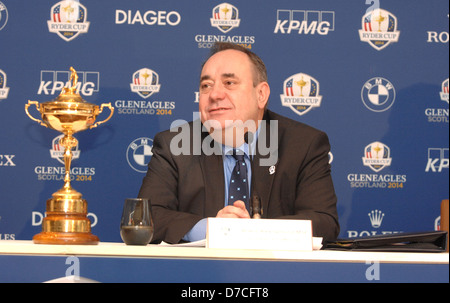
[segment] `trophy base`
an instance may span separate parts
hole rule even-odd
[[[99,238],[91,233],[90,221],[87,217],[87,204],[86,200],[82,198],[82,195],[71,187],[61,189],[53,194],[51,199],[47,200],[46,216],[43,220],[42,225],[42,232],[33,237],[34,244],[51,244],[74,245],[95,245],[99,243]]]
[[[56,232],[41,232],[33,237],[33,242],[36,244],[46,244],[69,245],[97,245],[99,242],[99,238],[91,233],[78,233]]]

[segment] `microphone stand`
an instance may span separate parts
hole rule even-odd
[[[251,188],[250,207],[251,215],[253,219],[261,219],[262,212],[261,201],[261,200],[255,188],[255,174],[253,170],[254,164],[254,155],[250,155],[250,168],[252,173],[251,182]],[[250,144],[253,143],[254,135],[254,134],[250,132],[246,132],[244,135],[244,139],[245,141],[249,146],[249,151],[250,149]]]

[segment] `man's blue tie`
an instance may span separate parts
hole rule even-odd
[[[233,156],[236,160],[236,164],[232,172],[230,180],[229,191],[228,204],[232,206],[234,202],[238,200],[242,200],[246,205],[248,210],[249,190],[247,172],[247,168],[242,151],[239,155],[234,149]]]

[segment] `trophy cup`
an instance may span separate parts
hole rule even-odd
[[[47,200],[46,207],[46,216],[43,220],[42,227],[42,232],[33,237],[33,242],[37,244],[64,244],[95,245],[99,243],[99,238],[91,233],[90,221],[87,217],[87,201],[82,198],[82,194],[72,188],[70,173],[72,157],[72,148],[77,146],[78,140],[72,136],[77,132],[94,128],[101,124],[106,122],[112,117],[114,110],[110,103],[99,106],[89,103],[82,99],[80,95],[76,93],[78,78],[75,68],[70,67],[71,75],[69,81],[73,82],[71,88],[64,87],[60,94],[55,100],[39,104],[39,102],[29,100],[25,107],[26,114],[41,125],[63,133],[64,137],[59,142],[64,148],[64,161],[65,167],[64,186],[52,195],[51,199]],[[106,106],[110,109],[110,116],[104,120],[95,123],[97,117]],[[35,105],[41,116],[42,120],[34,118],[28,111],[29,105]]]

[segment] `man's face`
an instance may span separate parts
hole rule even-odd
[[[226,50],[215,54],[206,62],[202,70],[200,84],[199,108],[202,123],[213,120],[215,122],[208,124],[214,127],[220,126],[223,129],[232,125],[230,121],[241,121],[245,123],[250,120],[256,122],[262,119],[264,107],[268,98],[268,84],[265,82],[254,86],[254,68],[249,58],[245,53],[235,50]],[[267,88],[265,92],[267,96],[261,94],[261,86]]]

